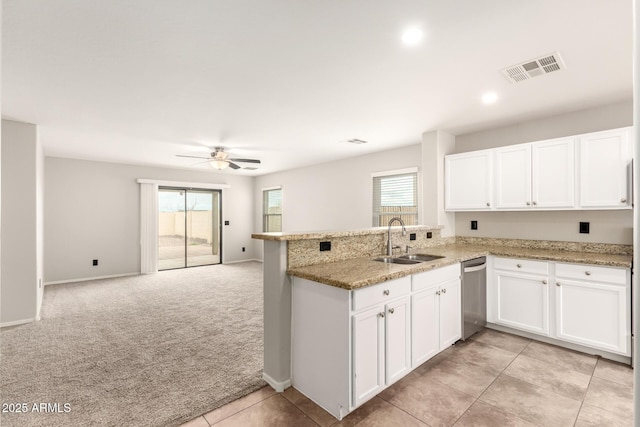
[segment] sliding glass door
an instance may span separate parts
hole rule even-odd
[[[158,204],[159,208],[158,261],[158,269],[163,270],[215,264],[221,263],[221,220],[221,190],[210,190],[167,188],[160,187],[159,191]]]

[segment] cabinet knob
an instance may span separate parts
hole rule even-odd
[[[442,289],[442,291],[441,291],[443,294],[446,293],[446,289]]]
[[[559,287],[561,286],[561,283],[560,282],[556,282],[556,286]]]
[[[490,207],[490,203],[488,201],[486,204],[487,207]]]
[[[585,271],[585,275],[590,276],[592,274],[591,271]]]
[[[545,279],[541,281],[543,282],[542,283],[545,285],[549,284],[547,283],[549,282]]]
[[[391,308],[388,310],[390,314],[393,314],[395,310],[394,308]]]
[[[537,204],[537,203],[538,202],[534,201],[532,202],[535,207]]]
[[[627,203],[627,199],[626,198],[622,198],[621,201],[623,203]]]
[[[527,201],[526,204],[528,206],[532,205],[531,204],[531,202]]]
[[[383,312],[381,312],[377,315],[382,318],[386,317],[385,316],[385,313]]]
[[[518,267],[516,268],[522,268],[522,265],[520,264],[515,265]]]
[[[441,291],[436,291],[436,295],[440,295],[441,293]]]
[[[388,296],[390,293],[388,289],[383,291],[383,295]]]

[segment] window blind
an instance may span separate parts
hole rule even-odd
[[[410,172],[393,175],[373,176],[373,226],[386,226],[389,220],[396,216],[402,218],[406,225],[417,225],[418,221],[418,201],[417,172]]]

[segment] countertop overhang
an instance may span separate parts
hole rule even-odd
[[[437,260],[415,264],[390,264],[374,261],[372,257],[358,258],[287,269],[287,275],[306,279],[348,290],[353,290],[414,274],[427,271],[479,257],[491,255],[515,258],[523,258],[548,261],[597,265],[624,268],[630,268],[632,264],[632,255],[626,255],[544,249],[533,249],[521,247],[497,246],[480,246],[461,244],[452,244],[433,247],[421,251],[430,254],[444,257]]]

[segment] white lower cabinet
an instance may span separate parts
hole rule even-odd
[[[556,268],[555,288],[556,292],[556,334],[558,338],[568,341],[625,355],[630,355],[631,336],[630,331],[630,286],[627,286],[627,271],[623,269],[558,264]]]
[[[460,263],[415,275],[389,281],[357,290],[350,291],[295,277],[292,286],[292,385],[339,420],[344,416],[407,374],[413,369],[459,339],[461,330]]]
[[[426,280],[434,285],[415,293],[412,297],[412,368],[416,367],[423,363],[461,338],[461,297],[460,292],[461,286],[459,266],[456,266],[449,276],[450,280],[439,283],[428,276],[430,272],[414,276],[414,282]]]
[[[359,313],[352,316],[353,364],[353,392],[354,406],[358,406],[373,397],[384,388],[406,375],[411,370],[410,359],[410,297],[406,296],[384,305],[377,306]]]
[[[494,281],[498,297],[497,305],[496,323],[525,330],[544,335],[549,335],[549,304],[548,277],[531,275],[496,270],[494,274]]]
[[[570,264],[495,257],[488,287],[489,313],[487,321],[548,337],[630,357],[631,331],[630,302],[630,269],[577,264]]]

